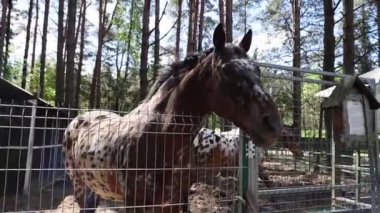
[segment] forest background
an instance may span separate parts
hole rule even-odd
[[[347,74],[359,74],[367,72],[380,65],[380,0],[326,0],[322,1],[308,0],[184,0],[50,0],[1,0],[0,39],[0,77],[10,81],[48,101],[51,105],[79,108],[105,108],[117,110],[127,110],[133,108],[144,98],[162,66],[183,59],[187,54],[197,51],[201,51],[212,46],[212,34],[216,24],[221,23],[225,26],[227,41],[239,40],[249,28],[253,30],[253,40],[249,55],[257,61]],[[287,91],[282,91],[282,96],[276,96],[280,105],[291,106],[286,108],[296,121],[300,119],[297,109],[301,110],[301,100],[313,95],[307,93],[307,87],[298,81],[294,81]],[[300,78],[305,77],[299,72],[277,73]],[[328,76],[314,76],[322,80],[329,81],[335,80]]]

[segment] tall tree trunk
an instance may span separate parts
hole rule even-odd
[[[378,53],[378,65],[380,68],[380,0],[376,0],[377,16],[377,31],[378,35],[377,39]]]
[[[75,102],[74,98],[75,94],[74,95],[75,89],[74,79],[75,59],[75,55],[76,43],[75,38],[76,32],[75,34],[76,26],[76,4],[77,6],[76,0],[68,0],[67,21],[67,29],[66,34],[67,38],[66,43],[67,58],[66,63],[66,72],[65,105],[67,107],[74,107]]]
[[[65,77],[64,72],[65,74],[64,57],[64,50],[63,52],[65,40],[64,33],[64,0],[59,0],[58,13],[58,21],[57,50],[56,77],[56,106],[63,106],[64,102],[65,84]]]
[[[334,18],[334,9],[333,0],[324,0],[324,36],[323,41],[324,47],[323,66],[323,70],[329,72],[334,72],[335,58],[335,44],[334,27],[335,23]],[[324,110],[321,108],[321,114],[320,119],[324,118],[325,127],[326,133],[326,137],[330,139],[332,136],[330,133],[332,132],[331,113],[329,110]],[[319,167],[318,167],[320,159],[320,155],[316,155],[316,165],[314,168],[314,172],[319,172]],[[323,75],[322,79],[325,81],[334,81],[334,77],[330,76]],[[325,89],[331,86],[323,83],[322,89]],[[322,121],[319,121],[321,127]],[[323,137],[322,136],[321,132],[319,137]],[[317,148],[322,149],[322,146]],[[323,113],[323,118],[322,116]]]
[[[25,89],[26,87],[27,73],[28,61],[29,47],[30,35],[31,23],[33,12],[33,0],[30,0],[29,4],[28,15],[27,25],[26,32],[26,36],[24,54],[23,61],[22,74],[22,78],[21,87]]]
[[[226,42],[232,42],[233,30],[232,6],[232,0],[226,0],[226,23],[225,27],[226,31]]]
[[[143,18],[142,23],[143,21],[142,36],[141,48],[140,63],[140,100],[143,100],[147,94],[148,90],[148,82],[147,75],[148,69],[147,65],[148,61],[149,41],[149,24],[150,8],[150,4],[151,4],[150,0],[144,0],[144,5]]]
[[[131,58],[130,51],[131,47],[132,29],[133,29],[132,27],[133,17],[135,5],[135,1],[133,0],[131,2],[130,12],[129,10],[129,13],[130,21],[127,37],[128,35],[128,40],[126,52],[127,54],[125,70],[124,81],[124,83],[127,82],[128,72],[129,72],[130,56]]]
[[[78,43],[78,41],[80,33],[80,29],[82,21],[82,15],[83,7],[87,6],[83,4],[83,0],[82,2],[81,0],[79,10],[78,20],[76,20],[77,26],[76,25],[75,36],[75,47]]]
[[[152,81],[154,82],[157,76],[158,71],[159,67],[160,59],[160,31],[159,27],[160,19],[160,0],[155,0],[155,33],[154,52],[154,56],[153,73],[153,77]]]
[[[244,0],[244,17],[243,26],[244,32],[247,32],[247,12],[248,0]]]
[[[175,53],[175,61],[178,62],[180,57],[180,36],[181,32],[182,14],[182,0],[178,0],[178,17],[176,33]]]
[[[100,94],[96,93],[98,92],[97,88],[100,87],[100,80],[101,62],[103,39],[104,28],[103,17],[103,0],[99,0],[99,6],[98,35],[98,47],[95,61],[95,65],[93,73],[93,75],[91,87],[90,100],[90,105],[89,103],[90,108],[96,108],[100,107],[97,100],[99,99]]]
[[[0,77],[4,76],[3,75],[4,67],[4,60],[3,62],[4,56],[4,45],[6,28],[5,27],[1,27],[0,30]],[[9,1],[10,0],[2,0],[2,11],[1,22],[1,26],[6,26],[7,24],[7,12]]]
[[[101,92],[100,93],[101,83],[101,67],[103,47],[105,35],[106,35],[111,27],[112,23],[112,20],[114,16],[119,3],[119,0],[117,0],[113,11],[112,14],[111,18],[108,19],[107,15],[106,17],[107,5],[107,0],[99,0],[99,16],[98,23],[99,27],[98,32],[98,47],[96,55],[95,64],[92,81],[91,87],[90,98],[89,102],[90,108],[100,108]],[[106,24],[107,20],[109,23],[106,29]]]
[[[12,32],[11,27],[11,15],[13,7],[13,4],[11,0],[9,0],[8,10],[7,17],[6,37],[5,40],[5,48],[4,65],[4,78],[7,79],[8,79],[12,76],[8,76],[10,75],[8,67],[9,49],[10,41]]]
[[[76,83],[75,88],[76,86],[75,97],[75,108],[80,108],[80,95],[81,75],[83,63],[84,55],[85,33],[86,31],[85,32],[86,17],[87,5],[86,0],[82,0],[82,4],[83,4],[81,15],[82,17],[80,25],[81,25],[80,30],[80,43],[78,68],[76,78]]]
[[[220,21],[223,25],[226,31],[226,42],[232,42],[232,0],[221,0],[219,1],[220,17]],[[227,119],[221,118],[221,121],[223,125],[221,128],[221,131],[228,131],[232,129],[232,122],[231,122]]]
[[[220,0],[218,1],[219,3],[219,20],[221,24],[225,27],[225,15],[224,4],[224,0]]]
[[[187,47],[187,54],[189,54],[194,51],[193,48],[194,47],[193,42],[193,28],[194,24],[193,23],[194,19],[192,18],[194,17],[195,1],[191,0],[190,2],[189,0],[189,16],[188,21],[189,19],[188,26],[188,30]]]
[[[360,57],[359,55],[360,61],[360,66],[359,70],[360,74],[367,73],[365,72],[371,71],[372,67],[371,65],[370,56],[371,52],[370,51],[371,45],[369,37],[369,33],[368,31],[369,27],[367,23],[368,19],[368,18],[366,10],[366,4],[361,5],[361,17],[360,30],[360,37],[359,41],[361,44],[362,51],[362,55]]]
[[[199,0],[195,0],[195,3],[193,4],[194,8],[193,17],[192,17],[193,19],[192,24],[193,22],[192,31],[193,29],[191,43],[192,47],[193,48],[191,48],[193,52],[196,51],[197,47],[197,34],[198,24],[199,6]]]
[[[204,18],[205,4],[205,0],[199,0],[201,1],[200,6],[199,20],[198,37],[198,48],[197,48],[199,52],[202,51],[203,36],[204,22]]]
[[[354,29],[353,22],[354,18],[353,5],[353,0],[347,0],[343,1],[344,12],[344,16],[343,43],[343,61],[344,73],[353,75],[355,72],[355,64],[354,60],[355,56],[354,35]]]
[[[334,10],[333,1],[335,0],[325,0],[324,3],[324,36],[323,41],[324,47],[323,68],[324,71],[330,72],[334,72],[335,60],[335,46],[334,25],[335,25],[334,18]],[[333,81],[334,80],[332,76],[327,76],[323,75],[323,80],[329,81]],[[323,85],[323,90],[331,86],[328,85]]]
[[[297,67],[300,68],[301,66],[301,56],[300,27],[300,1],[302,0],[292,0],[292,5],[293,27],[293,67]],[[297,131],[297,135],[301,134],[300,133],[301,115],[301,82],[298,80],[294,80],[293,83],[293,126]],[[299,72],[293,72],[293,76],[296,78],[301,78],[301,73]]]
[[[39,19],[39,0],[36,0],[35,6],[36,14],[34,29],[33,36],[32,57],[31,60],[31,65],[30,72],[32,73],[34,72],[35,62],[36,43],[37,39],[38,21]]]
[[[46,51],[48,27],[49,15],[50,4],[50,0],[45,0],[45,5],[44,18],[43,27],[42,44],[40,60],[41,61],[40,72],[40,84],[39,95],[42,99],[44,97],[45,77],[45,73],[46,55]]]
[[[121,49],[121,44],[122,43],[118,42],[116,48],[116,57],[115,61],[116,67],[116,82],[114,90],[115,90],[115,101],[113,105],[113,109],[117,111],[120,110],[120,106],[121,88],[123,88],[123,83],[121,80],[121,70],[123,65],[123,61],[125,53],[125,49],[123,46]],[[120,55],[121,52],[121,57]]]
[[[333,4],[334,0],[325,0],[324,3],[324,40],[323,38],[324,47],[323,70],[329,72],[335,72],[335,44],[334,27],[335,23],[334,18],[334,6]],[[324,114],[325,125],[327,134],[327,138],[331,138],[332,136],[330,133],[332,132],[331,119],[331,113],[326,111]],[[334,81],[334,78],[331,76],[325,76],[325,75],[321,78],[326,81]],[[322,84],[322,89],[327,89],[331,85]]]

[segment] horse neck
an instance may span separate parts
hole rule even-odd
[[[136,108],[123,118],[130,121],[132,119],[136,121],[137,129],[139,131],[150,129],[155,129],[154,131],[170,132],[191,133],[191,135],[195,135],[201,128],[204,125],[208,112],[204,104],[203,91],[199,90],[205,85],[201,82],[196,82],[193,78],[189,78],[180,83],[168,96],[162,88],[157,91],[149,100],[143,102]],[[197,88],[198,92],[192,88]]]
[[[180,124],[186,124],[188,127],[190,123],[192,127],[189,131],[195,134],[199,131],[204,124],[207,117],[211,112],[208,106],[207,100],[208,94],[208,90],[207,88],[209,83],[198,76],[202,73],[199,67],[203,66],[198,65],[184,77],[182,81],[175,87],[167,97],[166,103],[164,105],[161,109],[158,109],[160,113],[167,115],[165,119],[171,123],[168,125],[175,129],[174,131],[187,131],[183,129],[174,128],[173,126]]]

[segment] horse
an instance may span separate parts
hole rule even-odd
[[[239,166],[239,135],[238,128],[234,128],[229,131],[222,132],[218,135],[214,130],[206,128],[202,128],[194,139],[193,144],[195,152],[196,165],[208,169],[213,167],[217,168],[228,167],[235,167]],[[303,157],[303,152],[301,147],[297,140],[294,139],[293,130],[291,126],[284,126],[279,140],[283,142],[285,148],[289,149],[292,153],[295,159],[299,159]],[[263,153],[264,152],[262,148],[255,145],[252,140],[249,140],[247,145],[245,148],[245,155],[249,158],[254,157],[257,152]],[[261,165],[263,162],[263,154],[260,154],[259,165],[259,177],[269,189],[272,185],[272,184],[267,174],[264,173]],[[222,174],[226,175],[225,171],[218,169]]]
[[[269,147],[276,143],[283,127],[278,108],[269,94],[265,92],[257,75],[259,68],[247,55],[252,39],[252,30],[248,31],[238,44],[226,43],[226,36],[222,25],[218,24],[213,33],[213,47],[203,52],[187,56],[184,60],[170,65],[160,70],[160,73],[147,96],[135,109],[123,116],[98,111],[85,113],[74,118],[64,131],[63,147],[66,168],[73,183],[74,196],[82,211],[93,212],[98,205],[97,198],[121,202],[127,208],[136,208],[135,212],[143,212],[147,208],[162,212],[180,212],[186,201],[193,178],[194,156],[191,143],[211,112],[231,121],[253,139],[258,146]],[[91,196],[86,196],[84,191],[89,188],[92,192]]]

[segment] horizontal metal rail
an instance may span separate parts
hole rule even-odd
[[[259,193],[259,196],[281,195],[310,192],[318,192],[327,191],[333,189],[355,189],[361,187],[370,187],[370,183],[366,183],[364,184],[359,184],[339,185],[334,185],[336,186],[330,185],[317,186],[299,187],[289,188],[273,189],[259,190],[258,195]]]
[[[263,67],[277,69],[289,71],[301,72],[306,73],[323,75],[327,76],[338,77],[344,78],[345,77],[352,77],[351,75],[341,74],[333,72],[322,71],[309,69],[303,68],[299,68],[290,66],[278,65],[269,63],[261,62],[257,62],[257,61],[255,62],[258,66]]]
[[[304,83],[308,83],[321,84],[330,85],[332,86],[338,84],[335,82],[328,81],[322,80],[310,79],[297,77],[281,75],[277,75],[268,73],[262,74],[263,77],[278,79],[290,80],[295,81],[293,80],[299,81]]]
[[[366,203],[360,202],[356,202],[355,200],[347,199],[349,198],[340,197],[336,197],[335,200],[341,202],[347,203],[351,205],[355,205],[359,207],[360,208],[372,208],[372,205]]]

